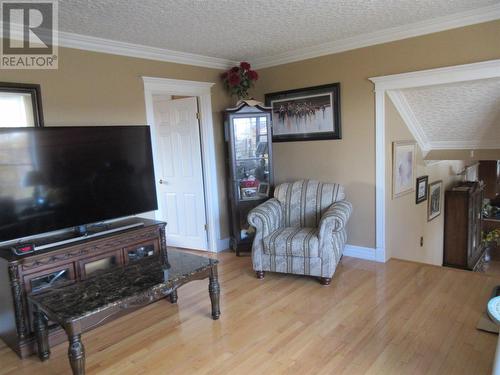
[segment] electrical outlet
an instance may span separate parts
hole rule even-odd
[[[420,247],[423,247],[424,241],[424,239],[422,235],[420,238]]]

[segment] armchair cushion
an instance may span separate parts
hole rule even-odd
[[[302,257],[307,258],[319,256],[319,247],[318,232],[317,228],[286,227],[288,228],[281,228],[274,231],[270,234],[263,238],[264,249],[264,253],[272,255],[276,255]]]
[[[284,183],[277,186],[274,192],[274,196],[281,204],[283,208],[283,226],[288,227],[317,227],[322,215],[332,203],[343,200],[345,197],[344,188],[338,184],[323,183],[315,180],[302,180],[291,183]]]

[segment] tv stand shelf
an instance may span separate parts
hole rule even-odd
[[[35,247],[38,251],[46,249],[52,249],[58,246],[66,245],[71,243],[93,238],[116,232],[120,232],[129,229],[144,226],[143,219],[135,218],[131,218],[104,224],[98,224],[86,226],[86,233],[80,233],[76,231],[68,231],[52,236],[43,237],[35,240]]]
[[[0,248],[0,338],[22,358],[36,352],[36,346],[31,312],[27,302],[27,295],[60,282],[71,280],[82,280],[103,269],[124,264],[138,259],[156,254],[167,256],[165,233],[165,223],[146,219],[134,218],[110,224],[114,228],[127,228],[106,233],[109,228],[98,236],[86,237],[78,237],[75,241],[20,256],[14,255],[9,248]],[[64,333],[57,325],[53,325],[50,331],[49,342],[51,346],[61,343],[66,339]],[[56,243],[62,241],[61,235],[42,241]],[[134,223],[143,225],[129,227]]]

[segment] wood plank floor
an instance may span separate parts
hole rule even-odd
[[[206,281],[196,281],[180,288],[178,306],[161,301],[83,335],[87,356],[87,374],[96,374],[293,374],[490,374],[498,336],[476,330],[475,327],[493,286],[500,282],[500,277],[394,260],[381,264],[344,257],[330,287],[323,287],[312,278],[268,273],[264,280],[257,280],[252,271],[250,257],[237,257],[231,253],[220,254],[221,304],[222,315],[219,321],[212,322]],[[4,344],[0,342],[0,374],[54,375],[70,373],[66,343],[55,347],[50,360],[42,364],[34,356],[22,361]]]

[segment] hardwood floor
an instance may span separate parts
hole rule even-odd
[[[365,374],[490,374],[497,340],[497,335],[477,331],[475,327],[493,286],[500,282],[500,277],[395,260],[382,264],[344,257],[329,287],[322,286],[313,278],[267,273],[264,280],[256,280],[249,257],[237,258],[233,253],[222,253],[220,257],[221,305],[221,320],[211,321],[207,281],[196,281],[180,288],[178,306],[172,305],[167,301],[161,301],[83,335],[86,348],[88,374]],[[70,373],[66,343],[55,347],[50,360],[42,364],[35,356],[22,361],[1,342],[0,347],[0,374],[56,375]]]

